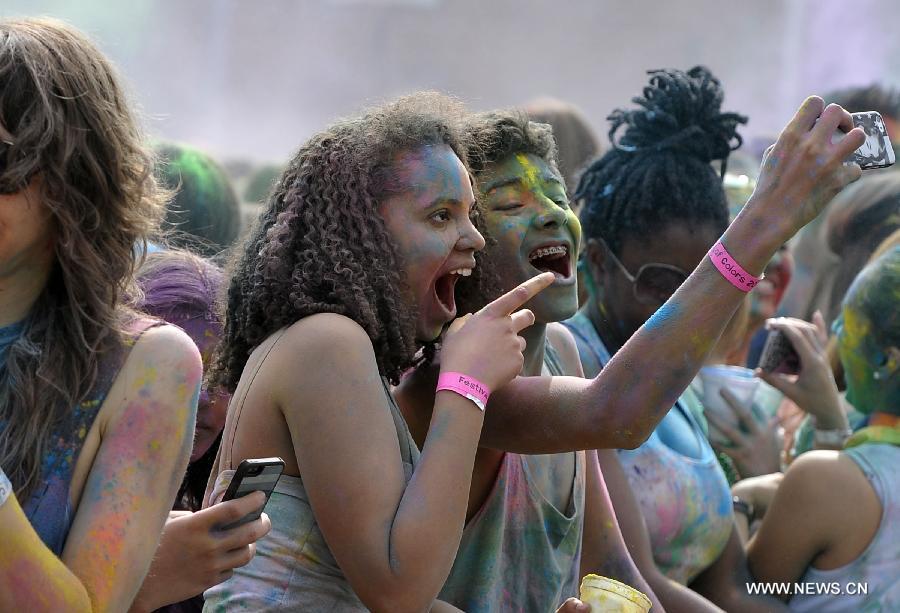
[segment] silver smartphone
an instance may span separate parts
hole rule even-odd
[[[866,135],[866,139],[862,146],[851,155],[847,162],[856,162],[863,170],[889,167],[895,163],[895,154],[882,116],[876,111],[852,113],[854,127],[862,127]],[[831,142],[837,142],[846,136],[845,132],[837,131]]]

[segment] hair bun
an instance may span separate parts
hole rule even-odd
[[[696,157],[707,163],[727,159],[730,152],[741,146],[742,139],[736,130],[738,125],[746,123],[747,117],[734,113],[721,113],[723,93],[720,83],[706,67],[697,66],[686,72],[673,69],[652,70],[647,73],[651,75],[649,84],[643,88],[643,95],[631,100],[641,108],[628,110],[617,109],[606,118],[611,122],[609,137],[615,148],[628,152],[652,151],[656,152],[671,151]],[[615,135],[624,126],[625,130],[619,139]]]

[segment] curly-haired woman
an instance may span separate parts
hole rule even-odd
[[[112,68],[99,51],[79,33],[58,22],[44,20],[0,21],[0,508],[0,609],[28,611],[119,611],[128,609],[149,565],[189,455],[201,373],[201,360],[191,338],[175,327],[142,318],[122,305],[120,298],[131,285],[136,243],[143,243],[162,211],[163,197],[151,176],[151,163]]]
[[[462,110],[440,95],[418,94],[333,125],[303,145],[279,181],[255,230],[247,241],[230,285],[218,380],[233,392],[215,472],[234,469],[245,458],[281,456],[286,468],[267,507],[273,531],[257,544],[258,555],[230,580],[205,592],[207,610],[266,610],[421,611],[431,607],[450,570],[461,537],[474,459],[484,412],[471,399],[449,390],[436,393],[433,420],[420,454],[391,395],[388,382],[396,382],[424,344],[434,341],[456,314],[454,287],[459,277],[473,274],[475,253],[486,244],[472,222],[475,200],[456,123]],[[521,370],[523,341],[516,333],[534,321],[530,311],[511,312],[552,280],[552,275],[538,276],[450,328],[443,342],[442,371],[494,390]]]

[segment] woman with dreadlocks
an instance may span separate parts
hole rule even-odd
[[[611,116],[610,139],[618,145],[585,170],[574,197],[584,205],[581,215],[586,241],[585,261],[590,299],[566,325],[574,333],[587,377],[596,375],[625,344],[683,284],[728,227],[728,210],[722,179],[728,154],[742,142],[735,128],[747,118],[721,111],[723,92],[718,81],[706,68],[696,67],[688,71],[654,71],[636,110],[616,110]],[[743,575],[731,572],[742,557],[740,542],[735,532],[730,486],[707,439],[702,407],[689,388],[678,399],[647,440],[635,450],[600,451],[600,458],[625,535],[645,576],[667,608],[715,609],[684,589],[689,585],[727,610],[748,606]],[[713,169],[713,161],[720,161],[721,173]]]
[[[0,21],[0,544],[0,611],[123,611],[129,608],[149,565],[190,453],[202,369],[198,350],[180,329],[141,317],[124,305],[121,297],[132,285],[136,244],[143,243],[163,210],[164,196],[152,179],[152,162],[111,65],[89,40],[63,23],[47,20]]]
[[[458,278],[475,273],[474,254],[486,243],[473,224],[475,200],[457,125],[463,113],[454,102],[435,94],[418,94],[333,125],[302,146],[279,181],[254,233],[249,237],[229,287],[225,333],[218,378],[233,395],[214,473],[233,470],[244,458],[281,456],[286,468],[267,506],[273,530],[258,543],[258,556],[231,579],[207,591],[205,610],[418,611],[430,609],[450,570],[461,538],[474,459],[488,391],[506,384],[522,368],[524,340],[517,333],[535,320],[530,310],[513,311],[553,280],[553,275],[536,276],[451,327],[443,339],[440,391],[435,394],[432,420],[420,454],[387,386],[412,364],[417,351],[436,339],[456,314],[454,287]],[[209,497],[215,500],[230,472],[223,473]]]

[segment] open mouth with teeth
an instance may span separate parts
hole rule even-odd
[[[565,245],[554,245],[556,246],[543,247],[536,249],[529,254],[529,263],[538,270],[542,272],[553,272],[558,278],[567,279],[572,275],[569,253],[569,248]]]
[[[456,309],[455,300],[455,285],[460,277],[469,277],[472,273],[472,268],[460,268],[450,271],[437,278],[434,284],[434,291],[436,300],[451,316],[455,316]]]

